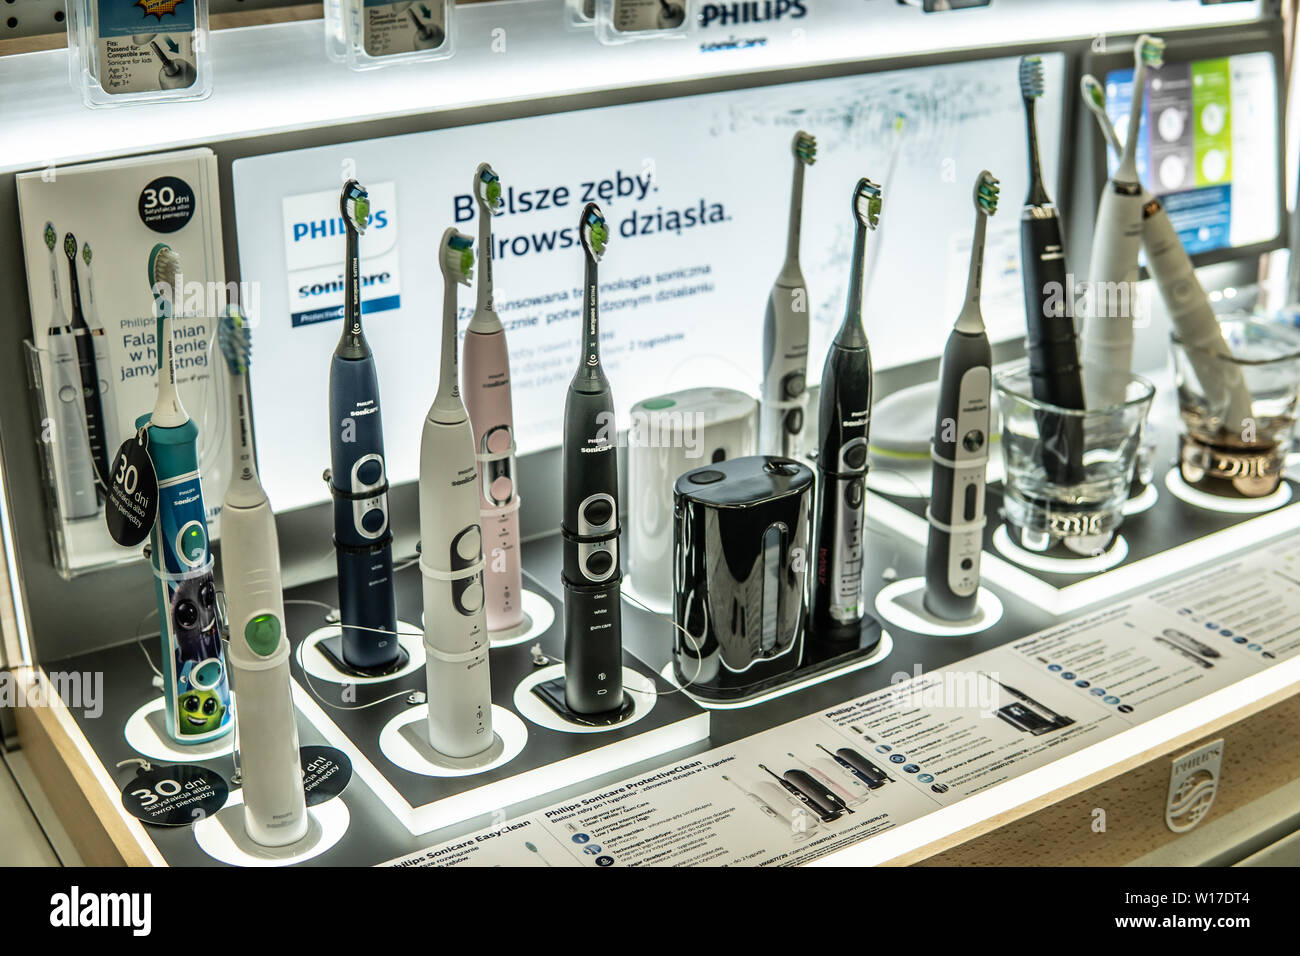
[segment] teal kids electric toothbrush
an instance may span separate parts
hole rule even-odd
[[[232,727],[229,685],[217,613],[216,594],[197,449],[198,429],[184,409],[177,389],[173,348],[174,294],[181,274],[179,257],[167,244],[156,244],[149,257],[148,275],[157,314],[158,390],[154,411],[137,419],[136,430],[147,429],[147,446],[157,479],[158,505],[150,552],[156,587],[162,646],[162,666],[167,732],[181,744],[199,743],[224,736]]]

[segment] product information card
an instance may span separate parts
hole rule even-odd
[[[979,793],[1250,677],[1300,653],[1300,540],[1290,539],[1116,606],[1097,611],[934,672],[918,674],[891,687],[652,772],[393,861],[394,866],[490,866],[787,865],[807,862]]]

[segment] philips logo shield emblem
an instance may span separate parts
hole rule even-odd
[[[1217,793],[1223,749],[1223,740],[1219,739],[1173,761],[1169,788],[1165,811],[1165,822],[1169,829],[1177,834],[1192,830],[1208,814]]]

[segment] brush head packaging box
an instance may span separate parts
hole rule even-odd
[[[112,541],[105,524],[104,501],[112,481],[111,466],[119,446],[135,433],[135,421],[155,406],[159,360],[154,298],[148,269],[153,248],[163,242],[180,257],[173,347],[180,398],[198,429],[199,469],[207,490],[207,519],[214,532],[228,473],[230,427],[225,419],[226,387],[212,344],[217,317],[229,298],[224,276],[216,160],[210,149],[195,150],[25,173],[16,177],[32,327],[29,355],[36,419],[46,473],[55,566],[66,576],[140,556]],[[238,296],[249,314],[257,314],[255,294]]]
[[[70,73],[73,84],[81,89],[85,104],[92,107],[125,105],[133,102],[202,99],[212,92],[206,52],[207,28],[207,0],[76,0],[68,5]]]

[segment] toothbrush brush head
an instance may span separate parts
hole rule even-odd
[[[370,204],[367,191],[355,180],[350,179],[344,184],[340,199],[340,211],[348,225],[359,234],[364,234],[370,219]]]
[[[593,203],[588,203],[583,209],[581,221],[581,236],[584,247],[594,260],[599,262],[604,254],[609,238],[609,232],[608,225],[598,206]]]
[[[441,267],[445,279],[467,285],[472,277],[474,258],[472,238],[450,227],[444,234],[441,246]]]
[[[1040,56],[1027,56],[1020,59],[1019,66],[1019,80],[1022,96],[1025,100],[1036,99],[1043,95],[1045,87],[1043,64]]]
[[[864,177],[858,181],[854,194],[854,213],[859,223],[873,230],[877,227],[882,205],[882,191],[879,185]]]
[[[806,166],[812,166],[816,160],[816,138],[801,130],[794,137],[792,146],[796,160]]]
[[[986,217],[995,214],[1000,190],[999,181],[989,171],[985,170],[978,175],[974,191],[974,202],[977,211]]]
[[[476,184],[479,199],[483,202],[488,211],[494,216],[501,215],[504,211],[504,203],[500,178],[488,164],[484,163],[479,166]]]
[[[248,371],[251,359],[251,325],[236,304],[227,304],[217,329],[219,348],[231,374],[237,376],[242,375]]]

